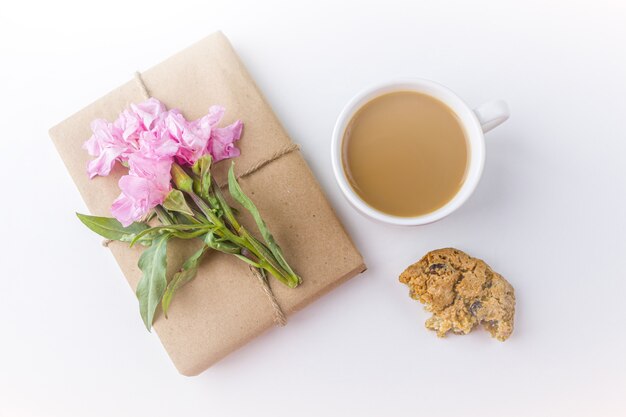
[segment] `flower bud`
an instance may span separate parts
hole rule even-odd
[[[193,181],[191,177],[186,173],[182,167],[180,167],[177,163],[173,163],[171,169],[171,173],[172,179],[177,189],[189,193],[193,193]]]

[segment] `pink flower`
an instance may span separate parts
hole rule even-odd
[[[218,105],[214,105],[209,108],[208,114],[197,120],[190,123],[196,131],[201,132],[208,137],[211,133],[211,129],[219,123],[223,117],[226,109],[222,106]]]
[[[205,153],[210,133],[210,125],[208,135],[204,133],[192,128],[191,124],[187,121],[181,113],[176,110],[171,110],[166,119],[165,124],[168,130],[169,134],[177,140],[179,144],[179,148],[176,157],[181,164],[187,165],[191,165]]]
[[[211,135],[208,146],[208,150],[215,162],[229,158],[239,156],[240,150],[234,146],[234,142],[240,139],[243,127],[243,123],[238,119],[235,123],[223,128],[214,128]]]
[[[122,177],[118,184],[122,192],[112,205],[111,212],[116,219],[125,227],[143,218],[155,207],[163,202],[171,190],[171,172],[172,158],[157,160],[136,153],[129,156],[129,174]]]
[[[239,151],[232,143],[240,138],[243,125],[240,120],[227,127],[223,128],[216,127],[222,118],[225,110],[222,106],[211,106],[207,115],[197,120],[189,122],[176,110],[171,110],[166,119],[166,125],[170,134],[179,141],[180,147],[176,156],[179,163],[190,166],[206,153],[210,153],[214,161],[220,160],[239,155]]]
[[[126,108],[113,124],[116,127],[122,131],[122,138],[128,145],[130,154],[131,152],[138,148],[138,142],[141,132],[145,131],[141,121],[137,115]],[[128,158],[128,154],[121,156],[124,158]]]
[[[164,120],[167,113],[163,104],[153,97],[141,103],[131,104],[130,108],[123,111],[114,123],[110,123],[102,119],[95,120],[91,125],[93,135],[83,146],[89,154],[97,157],[88,164],[88,173],[91,179],[97,175],[104,176],[109,174],[116,160],[126,162],[130,154],[138,150],[143,145],[160,157],[165,156],[169,157],[176,153],[177,147],[173,138],[164,136],[160,134],[165,128]]]
[[[149,155],[144,154],[140,152],[136,152],[130,156],[128,161],[129,169],[129,174],[134,175],[148,179],[155,183],[160,189],[165,189],[170,190],[170,182],[171,178],[170,174],[171,166],[173,162],[172,157],[168,158],[156,159]]]
[[[141,122],[145,130],[151,130],[153,127],[153,123],[161,116],[166,113],[165,106],[158,100],[154,98],[150,98],[142,103],[135,104],[131,104],[131,109]]]
[[[135,153],[139,153],[146,157],[157,159],[172,159],[177,153],[180,146],[178,141],[171,136],[165,127],[143,132],[140,133],[138,142],[139,148]]]
[[[202,156],[208,153],[217,161],[239,155],[239,151],[234,144],[241,136],[243,125],[240,120],[223,128],[217,127],[225,112],[222,106],[211,106],[208,114],[197,120],[190,122],[176,109],[168,111],[163,104],[156,99],[151,98],[141,103],[131,104],[129,109],[124,110],[113,124],[101,119],[94,121],[91,126],[94,135],[82,145],[95,158],[88,164],[88,173],[91,179],[97,175],[107,176],[117,160],[129,166],[129,173],[121,178],[119,182],[121,193],[111,207],[112,214],[125,226],[142,219],[156,206],[162,203],[171,190],[171,167],[175,159],[183,165],[192,165]]]
[[[89,163],[87,170],[90,178],[94,178],[96,175],[105,176],[109,174],[117,158],[128,151],[128,144],[123,140],[121,129],[103,119],[96,119],[91,124],[93,135],[84,143],[83,148],[92,156],[97,157]]]

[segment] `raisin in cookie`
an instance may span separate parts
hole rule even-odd
[[[484,261],[474,258],[459,250],[452,248],[433,250],[425,255],[421,260],[410,266],[399,276],[400,281],[409,287],[411,297],[425,304],[426,310],[434,313],[426,322],[426,327],[436,331],[439,337],[444,337],[449,330],[459,334],[467,334],[480,323],[496,338],[502,342],[512,334],[515,308],[514,289],[503,277],[492,270]]]

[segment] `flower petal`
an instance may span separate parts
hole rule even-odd
[[[154,159],[171,159],[178,152],[179,144],[168,132],[164,127],[162,130],[158,131],[157,130],[142,132],[139,138],[139,150],[135,152]]]
[[[96,156],[100,155],[101,151],[101,147],[99,142],[95,136],[96,135],[92,135],[88,140],[84,142],[83,147],[83,149],[87,150],[88,154],[92,156]]]
[[[209,108],[208,114],[209,115],[205,116],[207,118],[207,122],[212,126],[213,126],[220,122],[225,112],[225,108],[222,106],[218,105],[214,105]]]
[[[170,111],[165,121],[169,134],[178,141],[179,147],[176,154],[179,161],[185,165],[191,165],[204,153],[210,136],[211,126],[205,121],[188,122],[179,111]]]
[[[212,132],[208,150],[209,150],[215,162],[228,158],[238,156],[240,153],[239,149],[234,146],[234,142],[240,139],[243,127],[241,120],[238,120],[230,125],[223,128],[215,128]]]
[[[131,199],[122,193],[113,203],[111,207],[111,213],[124,227],[128,226],[141,218],[140,212],[135,205],[132,199]]]
[[[171,172],[172,159],[153,159],[139,153],[135,153],[129,157],[129,173],[140,178],[146,179],[152,183],[151,187],[162,192],[169,192],[170,188]]]
[[[124,152],[124,148],[105,148],[99,155],[99,156],[89,162],[87,169],[88,174],[90,179],[92,179],[96,176],[108,176],[113,167],[117,158]]]
[[[91,127],[93,134],[83,145],[90,155],[97,157],[89,163],[87,170],[91,179],[97,175],[105,176],[109,174],[114,164],[116,159],[124,159],[120,157],[128,150],[128,144],[123,140],[121,129],[113,124],[101,119],[96,119],[91,123]]]
[[[141,121],[146,130],[150,130],[153,126],[153,122],[158,119],[160,115],[166,112],[165,106],[158,100],[154,98],[150,98],[143,102],[135,104],[131,104],[131,109]]]
[[[139,138],[139,134],[145,130],[141,119],[134,113],[127,109],[125,109],[118,118],[113,124],[121,130],[123,140],[132,144],[136,142]]]

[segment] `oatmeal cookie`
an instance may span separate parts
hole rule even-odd
[[[467,334],[476,326],[482,323],[484,328],[500,341],[506,340],[513,331],[515,304],[514,289],[503,277],[492,270],[484,261],[474,258],[459,250],[452,248],[445,248],[429,252],[419,261],[411,265],[400,275],[399,280],[409,287],[411,297],[425,304],[425,308],[434,314],[426,321],[426,327],[436,331],[439,337],[444,337],[448,331],[460,334]]]

